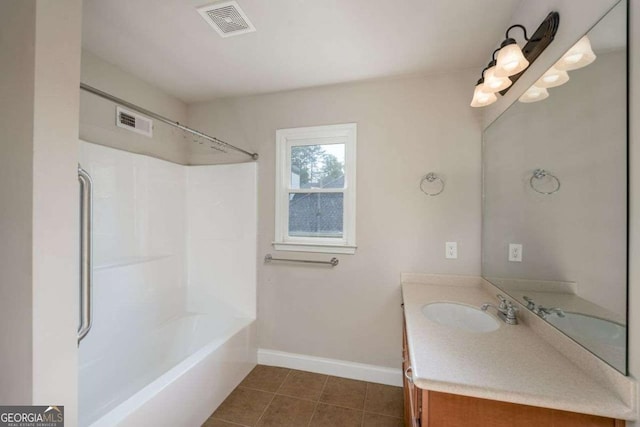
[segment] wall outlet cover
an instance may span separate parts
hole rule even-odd
[[[446,242],[445,247],[445,257],[448,259],[457,259],[458,255],[457,246],[457,242]]]
[[[513,244],[509,244],[509,248],[508,259],[511,262],[522,262],[522,252],[523,248],[522,244],[515,244],[511,243]]]

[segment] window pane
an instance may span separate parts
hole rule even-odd
[[[302,237],[318,237],[343,238],[343,205],[344,193],[289,193],[289,224],[288,226],[289,236]]]
[[[292,189],[309,188],[344,188],[344,172],[345,144],[326,144],[324,145],[315,145],[295,146],[291,147],[291,176],[290,183]]]

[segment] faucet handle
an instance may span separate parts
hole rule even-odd
[[[505,322],[509,324],[514,325],[518,324],[517,314],[518,310],[518,308],[517,307],[513,305],[511,301],[507,301],[506,306],[507,306],[505,316],[506,314]]]
[[[531,310],[534,310],[536,307],[536,305],[534,301],[529,297],[525,295],[523,298],[527,303],[527,308]]]
[[[496,295],[500,302],[500,306],[499,304],[500,309],[504,310],[507,309],[510,303],[502,294],[498,294]]]

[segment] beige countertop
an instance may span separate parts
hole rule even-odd
[[[422,314],[422,307],[428,303],[443,301],[461,303],[478,308],[485,302],[496,304],[497,298],[481,284],[481,280],[455,280],[455,276],[437,284],[411,282],[411,277],[403,278],[402,289],[413,380],[417,387],[435,391],[609,417],[613,418],[631,420],[636,418],[636,409],[630,407],[612,390],[589,375],[524,324],[512,326],[500,321],[500,327],[495,331],[487,333],[473,333],[450,328],[431,321]]]

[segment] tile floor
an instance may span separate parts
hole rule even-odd
[[[282,368],[258,365],[228,397],[203,425],[203,427],[308,427],[403,427],[403,393],[401,388]]]

